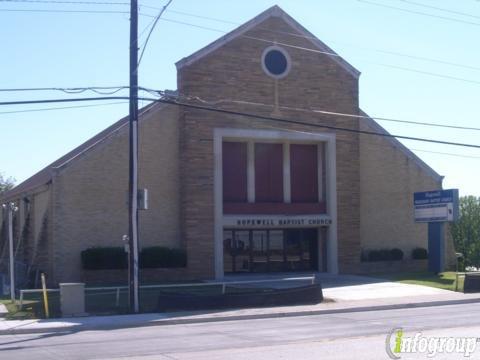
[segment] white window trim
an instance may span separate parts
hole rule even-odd
[[[291,179],[290,156],[290,142],[284,142],[283,145],[283,188],[284,202],[287,203],[291,203]]]
[[[250,139],[247,144],[247,198],[249,203],[255,203],[255,153],[254,142]]]
[[[318,197],[319,201],[323,201],[324,194],[323,189],[323,144],[318,144],[317,147],[317,179],[318,185],[317,183],[318,191]]]
[[[222,174],[222,143],[224,139],[253,142],[258,141],[295,142],[317,143],[315,144],[325,143],[325,147],[326,188],[327,214],[333,220],[327,231],[327,252],[328,272],[334,274],[338,273],[337,216],[336,166],[336,139],[335,134],[329,133],[313,133],[273,130],[258,130],[227,128],[214,128],[214,135],[214,243],[215,265],[215,275],[216,279],[222,279],[224,275],[223,258],[223,197]]]
[[[287,76],[289,73],[291,69],[291,60],[290,56],[287,51],[283,48],[277,45],[273,45],[264,49],[264,50],[261,57],[261,63],[263,71],[269,76],[275,79],[281,79]],[[287,62],[285,71],[279,75],[271,73],[265,64],[265,58],[269,51],[270,52],[271,51],[274,50],[278,51],[283,54]]]

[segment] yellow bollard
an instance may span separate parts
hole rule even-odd
[[[49,318],[49,311],[48,300],[46,284],[45,275],[46,274],[42,273],[41,276],[42,287],[43,293],[44,306],[46,318]]]

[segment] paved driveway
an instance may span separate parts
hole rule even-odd
[[[388,281],[383,279],[373,278],[364,276],[346,275],[340,275],[334,276],[321,274],[319,277],[323,287],[324,297],[336,300],[360,300],[381,299],[405,297],[423,296],[428,295],[448,295],[453,293],[450,291],[420,285],[406,284]]]
[[[364,276],[350,275],[334,275],[322,273],[316,273],[315,275],[322,285],[324,297],[340,301],[368,300],[435,295],[452,295],[454,292],[420,285],[415,285],[392,282],[387,280]],[[262,274],[232,275],[226,276],[225,281],[243,281],[268,280],[270,281],[254,284],[246,284],[242,286],[253,287],[251,286],[266,287],[283,288],[308,284],[310,282],[304,280],[292,281],[282,281],[282,278],[299,278],[308,276],[312,276],[312,273],[290,273],[288,274]]]

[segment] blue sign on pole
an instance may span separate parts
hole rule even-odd
[[[428,223],[428,265],[429,271],[436,273],[442,272],[444,269],[445,248],[443,223],[448,222],[457,221],[459,217],[459,194],[458,189],[448,189],[414,193],[414,200],[415,222],[422,223]]]
[[[447,190],[440,190],[414,193],[415,222],[449,222],[458,220],[459,214],[459,196],[458,189],[449,189]]]

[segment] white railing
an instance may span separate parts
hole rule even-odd
[[[263,283],[268,283],[286,281],[309,281],[313,286],[316,277],[313,275],[311,276],[283,278],[278,278],[255,280],[224,281],[220,282],[189,283],[154,285],[141,285],[140,289],[174,288],[221,286],[222,290],[221,294],[225,294],[227,286],[234,285],[256,284]],[[120,302],[120,290],[128,290],[128,286],[113,286],[111,287],[91,287],[85,288],[85,292],[92,291],[104,291],[99,293],[90,295],[96,295],[115,294],[116,301],[114,306],[118,307]],[[35,293],[42,293],[43,289],[26,289],[20,290],[20,294],[18,307],[19,311],[23,308],[24,294]],[[60,292],[60,289],[46,289],[47,293],[52,292]]]
[[[18,310],[22,310],[23,308],[23,306],[24,294],[35,293],[42,293],[43,291],[43,289],[24,289],[20,290],[20,295],[19,302],[17,306]],[[47,293],[54,292],[60,292],[60,289],[46,289]]]

